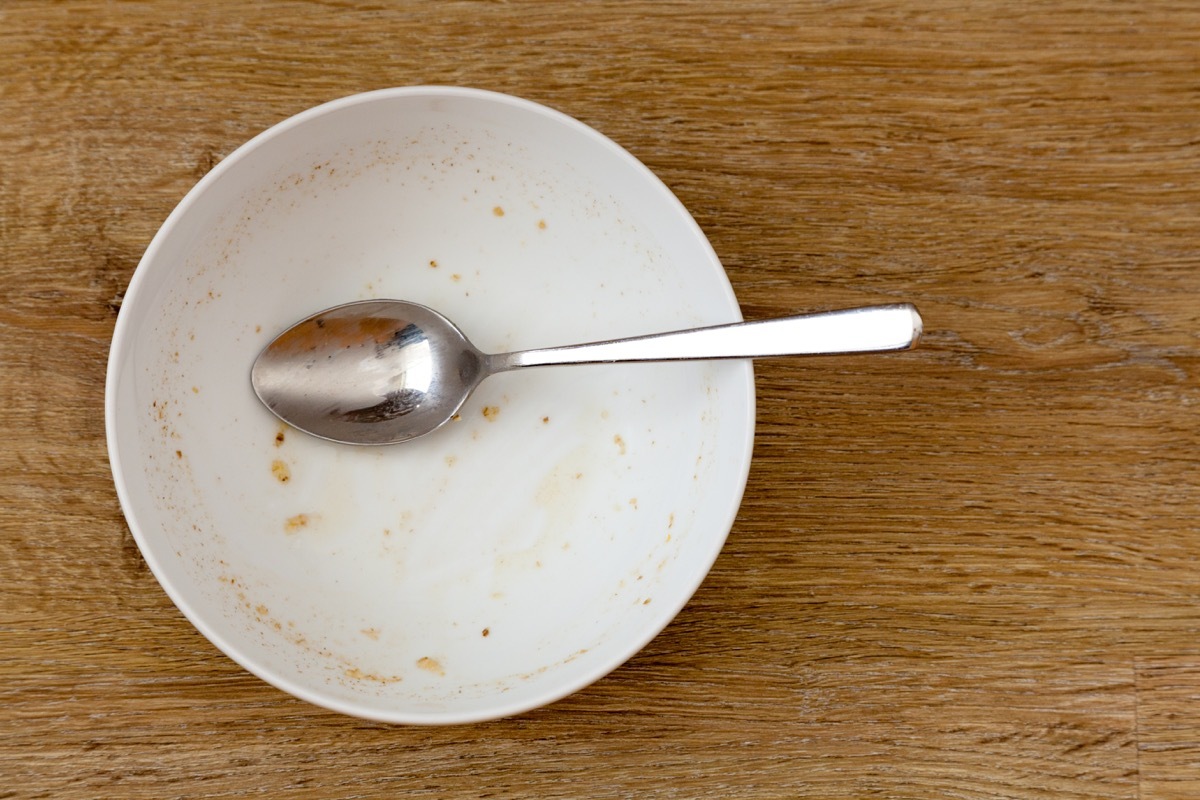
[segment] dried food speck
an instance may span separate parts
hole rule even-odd
[[[504,209],[498,205],[493,208],[493,214],[498,217],[503,217],[505,213]]]
[[[311,519],[308,514],[302,513],[288,518],[285,523],[285,528],[289,533],[293,533],[305,527],[310,523]]]
[[[445,676],[445,671],[440,662],[435,659],[428,657],[421,657],[417,662],[418,667],[424,670],[441,676]]]
[[[499,406],[484,406],[482,410],[482,415],[489,421],[494,421],[500,412]]]
[[[272,461],[271,469],[273,476],[281,483],[286,483],[291,480],[290,469],[286,463],[279,459]]]

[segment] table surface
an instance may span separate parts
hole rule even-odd
[[[1200,796],[1200,15],[1194,2],[767,2],[492,2],[119,4],[7,2],[0,9],[0,705],[0,797],[713,797],[1192,798]],[[740,515],[713,572],[673,624],[627,664],[574,697],[512,719],[450,728],[393,727],[340,716],[300,702],[247,674],[187,624],[146,568],[119,510],[104,448],[103,391],[108,346],[125,287],[156,228],[197,179],[249,137],[308,106],[362,90],[408,84],[464,84],[522,95],[573,115],[617,140],[665,180],[709,235],[748,317],[905,299],[920,306],[928,330],[921,349],[898,357],[759,363],[756,455]]]

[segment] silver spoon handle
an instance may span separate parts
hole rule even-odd
[[[878,352],[909,349],[915,346],[922,332],[922,321],[915,307],[909,303],[856,308],[751,322],[738,323],[562,347],[531,350],[488,356],[491,370],[497,372],[523,367],[621,362],[743,358],[792,355],[811,355]]]

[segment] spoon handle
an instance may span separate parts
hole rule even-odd
[[[922,331],[922,321],[915,307],[908,303],[866,307],[707,327],[607,341],[494,355],[488,358],[491,371],[503,371],[522,367],[638,361],[661,361],[879,352],[910,349],[916,345]]]

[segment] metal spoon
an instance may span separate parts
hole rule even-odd
[[[874,352],[910,349],[916,345],[922,330],[921,318],[911,304],[885,305],[702,328],[572,346],[498,354],[482,354],[450,320],[423,305],[395,300],[368,300],[337,306],[302,320],[283,332],[262,351],[252,367],[252,386],[263,403],[283,421],[314,436],[348,444],[375,445],[399,443],[430,433],[452,419],[474,389],[491,374],[523,367],[637,361],[659,361]]]

